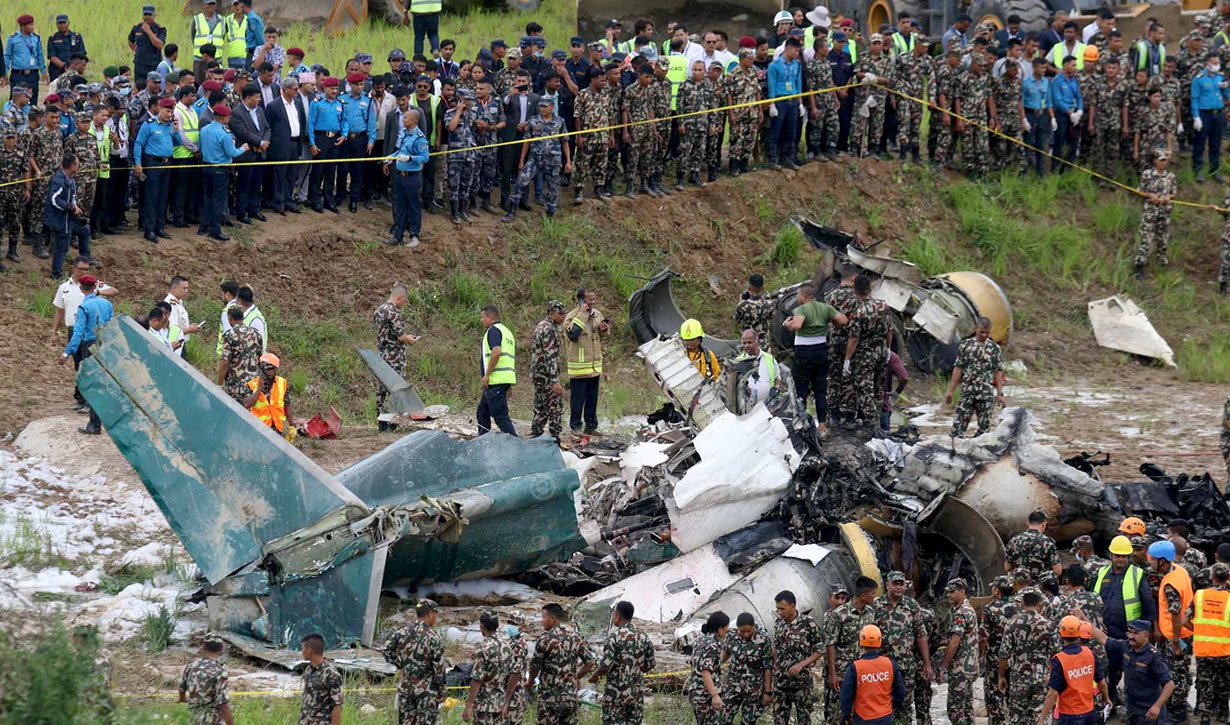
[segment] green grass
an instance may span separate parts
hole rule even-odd
[[[171,643],[174,630],[179,619],[179,613],[178,608],[171,610],[164,606],[160,606],[156,614],[147,615],[143,622],[142,632],[147,649],[152,652],[161,652],[166,650]]]
[[[807,244],[802,232],[796,225],[789,223],[784,225],[775,237],[772,245],[765,255],[765,261],[769,264],[784,266],[793,266],[799,259],[802,248]]]
[[[28,312],[47,319],[52,319],[56,310],[53,302],[57,285],[53,282],[46,282],[35,273],[30,273],[32,280],[37,280],[36,286],[26,295],[21,298],[21,306]]]
[[[29,570],[36,571],[50,567],[63,567],[69,563],[56,547],[44,524],[31,518],[23,513],[17,513],[11,524],[11,531],[7,533],[0,533],[0,567],[10,567],[21,566]],[[0,509],[0,525],[8,524],[7,518],[4,512]]]
[[[1230,333],[1216,332],[1204,339],[1196,338],[1185,338],[1175,351],[1175,360],[1178,367],[1179,377],[1184,380],[1194,382],[1222,384],[1230,383]]]
[[[59,725],[63,723],[90,724],[108,722],[103,676],[94,666],[98,645],[96,636],[88,636],[75,644],[58,616],[44,621],[24,612],[18,637],[0,627],[0,722],[27,725]]]
[[[55,30],[54,19],[57,13],[68,11],[74,29],[83,35],[91,60],[86,76],[91,80],[101,80],[102,69],[109,65],[131,65],[132,54],[127,45],[127,35],[132,26],[140,22],[140,4],[116,0],[95,0],[61,5],[53,3],[31,5],[5,0],[0,5],[0,17],[5,18],[5,35],[13,31],[12,18],[23,12],[30,12],[36,19],[35,29],[46,40]],[[525,24],[532,20],[544,26],[549,49],[565,48],[576,27],[576,0],[544,0],[539,9],[531,13],[485,11],[477,8],[461,14],[450,14],[450,5],[446,3],[440,29],[441,39],[450,38],[457,42],[456,59],[471,59],[494,38],[503,38],[513,45],[524,33]],[[340,34],[329,34],[303,21],[280,27],[279,44],[286,48],[297,46],[306,50],[305,64],[323,63],[336,77],[343,73],[346,60],[358,52],[369,52],[374,58],[373,70],[380,73],[389,70],[385,58],[391,48],[400,47],[410,56],[413,52],[413,32],[411,28],[392,25],[370,18],[366,25]],[[178,65],[191,67],[190,16],[183,13],[185,6],[183,0],[147,0],[157,8],[158,22],[167,28],[167,42],[177,44],[181,49]],[[199,2],[191,2],[192,13],[198,12]],[[219,3],[219,11],[229,8],[225,3]],[[258,2],[254,8],[259,14],[263,10]]]

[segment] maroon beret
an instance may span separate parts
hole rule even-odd
[[[301,58],[305,57],[305,52],[300,48],[296,47],[292,47],[285,51],[287,55],[293,55],[297,56]]]
[[[219,103],[212,106],[212,113],[216,116],[229,116],[232,112],[229,107],[222,103]]]
[[[320,83],[324,87],[334,87],[338,86],[340,82],[338,78],[334,77],[327,77]]]
[[[161,108],[175,108],[175,101],[170,98],[163,98],[158,101],[158,106]]]
[[[215,80],[207,80],[202,84],[202,88],[206,91],[219,91],[223,88],[222,84]]]
[[[346,78],[347,82],[354,84],[364,83],[367,79],[367,75],[360,72],[355,72],[350,74]]]
[[[32,24],[36,21],[33,16],[29,14],[24,14],[17,17],[16,21],[18,25]]]

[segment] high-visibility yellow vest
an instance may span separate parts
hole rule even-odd
[[[285,396],[287,389],[287,382],[284,377],[276,376],[268,397],[258,391],[258,396],[250,411],[267,426],[273,427],[280,433],[284,432],[286,419],[285,404]],[[247,383],[249,389],[255,392],[260,390],[261,378],[257,377]]]
[[[262,321],[264,331],[261,335],[262,339],[262,352],[267,352],[267,346],[268,324],[262,312],[254,305],[245,312],[243,320],[243,325],[251,327],[253,321],[258,319]]]
[[[915,37],[913,33],[908,34],[908,40],[904,37],[902,33],[898,32],[892,35],[892,47],[894,55],[912,52],[915,44]]]
[[[607,52],[608,55],[612,55],[615,53],[620,53],[631,54],[632,50],[632,43],[629,41],[620,41],[613,44],[605,37],[600,41],[598,41]]]
[[[110,175],[110,160],[112,145],[110,133],[105,130],[100,136],[94,132],[93,126],[89,132],[95,135],[100,160],[97,174],[97,178],[102,179],[109,179]]]
[[[671,84],[671,111],[677,110],[677,96],[680,85],[687,80],[690,75],[689,63],[687,57],[681,54],[674,54],[669,56],[669,60],[670,64],[666,74],[667,79]]]
[[[215,15],[216,22],[211,30],[209,22],[204,13],[198,13],[193,19],[192,27],[193,45],[193,59],[201,59],[201,48],[207,44],[212,44],[219,50],[225,36],[226,25],[225,19]]]
[[[1069,53],[1065,44],[1061,43],[1057,44],[1053,47],[1048,55],[1048,60],[1057,68],[1062,69],[1063,60],[1067,55],[1072,55],[1076,62],[1078,70],[1082,70],[1085,65],[1084,51],[1087,45],[1077,40],[1074,50]]]
[[[167,337],[163,338],[159,331],[150,328],[150,333],[161,343],[166,343],[173,352],[174,350],[173,344],[182,338],[182,329],[172,323],[168,323],[167,333]]]
[[[1147,40],[1142,39],[1138,42],[1136,47],[1138,56],[1136,70],[1147,70],[1150,47]],[[1166,58],[1166,49],[1163,43],[1158,45],[1158,63],[1159,73],[1162,66],[1164,66]]]
[[[565,345],[567,356],[567,370],[570,378],[596,377],[602,373],[602,361],[600,333],[595,324],[588,335],[583,335],[576,340],[565,337]],[[588,320],[582,314],[580,306],[573,310],[566,323],[566,331],[571,331],[575,326],[585,330]]]
[[[430,102],[430,117],[428,120],[428,131],[426,135],[430,147],[435,145],[435,136],[437,116],[437,109],[442,97],[438,95],[433,94],[429,96]],[[417,95],[413,102],[413,107],[417,109]]]
[[[411,0],[409,7],[412,14],[417,14],[440,13],[442,9],[442,0]]]
[[[766,364],[770,385],[775,386],[779,379],[779,370],[777,361],[772,354],[767,351],[762,350],[759,357],[763,357]],[[740,362],[754,359],[745,353],[741,353],[738,357],[735,358],[736,362]]]
[[[852,39],[848,39],[846,45],[852,64],[857,64],[858,46],[856,42]]]
[[[240,58],[247,58],[246,34],[248,23],[247,15],[243,15],[240,20],[236,20],[233,13],[225,17],[225,59]]]
[[[178,110],[182,112],[181,132],[188,141],[199,146],[200,128],[198,114],[193,108],[178,104]],[[187,146],[177,145],[173,149],[173,158],[191,159],[195,155]]]
[[[488,385],[511,384],[516,384],[515,357],[515,340],[512,333],[502,323],[498,322],[491,326],[501,333],[500,354],[496,369],[489,371],[489,363],[491,355],[491,348],[488,343],[487,335],[484,331],[482,342],[482,367],[485,375],[488,375]]]
[[[1126,620],[1140,619],[1143,610],[1139,594],[1140,584],[1143,578],[1143,571],[1135,565],[1129,565],[1122,582],[1122,597],[1124,604]],[[1093,591],[1099,595],[1103,582],[1112,569],[1112,566],[1104,566],[1099,571]]]
[[[1195,593],[1195,608],[1193,650],[1196,657],[1230,657],[1230,595],[1230,591],[1211,589],[1202,589]]]

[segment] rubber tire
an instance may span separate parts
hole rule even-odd
[[[989,15],[993,15],[999,18],[1001,25],[1005,25],[1007,17],[1015,14],[1022,18],[1022,31],[1043,31],[1047,26],[1050,15],[1050,11],[1044,0],[975,0],[969,9],[968,13],[973,19],[976,24],[980,18]]]

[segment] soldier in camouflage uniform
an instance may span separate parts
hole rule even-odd
[[[598,668],[590,679],[591,684],[606,677],[602,698],[602,725],[640,725],[643,721],[644,699],[644,676],[653,670],[656,665],[656,659],[652,643],[646,634],[635,629],[632,623],[635,610],[631,602],[621,601],[616,603],[611,616],[611,626],[607,634]]]
[[[451,212],[450,219],[456,225],[473,221],[466,212],[474,178],[473,169],[477,154],[473,149],[477,146],[475,131],[476,113],[474,109],[474,93],[466,89],[457,92],[458,104],[444,113],[443,125],[447,131],[449,152],[445,157],[447,172],[447,186]]]
[[[471,187],[471,202],[475,193],[481,201],[481,210],[490,213],[495,213],[491,203],[491,191],[499,185],[498,147],[485,148],[498,142],[497,132],[505,127],[506,122],[501,102],[492,96],[492,87],[487,80],[477,82],[474,112],[475,116],[476,139],[479,149],[474,152],[473,172],[474,176]]]
[[[1196,673],[1195,677],[1196,695],[1196,712],[1201,718],[1201,725],[1207,725],[1213,717],[1225,712],[1226,704],[1230,694],[1230,656],[1196,656]],[[1220,562],[1213,565],[1210,570],[1211,578],[1209,590],[1223,592],[1230,588],[1230,566]],[[1200,612],[1198,608],[1194,615],[1199,616]]]
[[[726,718],[723,701],[719,692],[723,646],[730,624],[729,616],[720,611],[710,614],[693,646],[691,661],[691,671],[685,683],[685,693],[694,714],[696,725],[724,725]],[[709,682],[705,683],[707,673]]]
[[[1096,627],[1104,630],[1104,606],[1100,596],[1087,588],[1087,584],[1093,581],[1089,576],[1085,568],[1079,564],[1073,564],[1064,570],[1060,598],[1052,610],[1050,618],[1057,628],[1060,617],[1072,614],[1075,608],[1081,611],[1081,618]],[[1095,640],[1086,644],[1103,665],[1107,664],[1105,646]]]
[[[1192,658],[1191,651],[1192,641],[1190,636],[1183,637],[1183,631],[1174,631],[1175,637],[1182,637],[1182,641],[1167,640],[1164,635],[1160,635],[1158,647],[1165,659],[1175,687],[1167,706],[1172,722],[1186,721],[1189,693],[1192,683]],[[1192,615],[1190,602],[1186,614],[1180,593],[1170,584],[1162,584],[1158,597],[1158,621],[1178,615],[1185,617]],[[1150,549],[1150,571],[1164,578],[1177,564],[1160,551],[1157,555]],[[1186,572],[1180,571],[1181,577]]]
[[[89,216],[93,207],[95,191],[101,162],[96,137],[89,131],[93,120],[94,108],[88,108],[75,114],[75,133],[70,134],[64,141],[64,152],[76,155],[80,164],[79,170],[75,176],[78,193],[78,205],[82,210],[84,219]]]
[[[668,138],[663,138],[657,128],[658,124],[644,122],[656,118],[657,90],[653,80],[653,69],[645,64],[638,73],[637,81],[622,90],[623,124],[638,124],[627,126],[622,131],[623,139],[629,150],[628,166],[625,170],[628,180],[634,175],[640,176],[640,192],[659,196],[663,195],[656,187],[656,181],[653,176],[656,165],[657,147],[666,144]]]
[[[1224,401],[1219,440],[1219,448],[1227,468],[1228,475],[1230,475],[1230,396]],[[1222,294],[1225,295],[1225,283],[1227,268],[1230,264],[1230,225],[1230,221],[1228,221],[1227,230],[1223,232],[1222,241],[1222,261],[1221,265],[1222,271]],[[1228,208],[1230,208],[1230,202],[1226,202]]]
[[[1162,266],[1168,266],[1167,254],[1170,230],[1170,219],[1173,206],[1171,199],[1177,191],[1177,182],[1173,173],[1167,170],[1169,151],[1165,149],[1154,151],[1154,168],[1144,171],[1140,180],[1139,193],[1146,197],[1139,229],[1140,239],[1135,258],[1136,277],[1141,280],[1152,249],[1156,248],[1157,261]]]
[[[810,61],[806,61],[803,68],[804,88],[811,94],[804,99],[808,109],[807,138],[807,151],[809,158],[832,160],[837,157],[836,148],[840,130],[838,93],[834,91],[816,93],[833,87],[832,66],[828,59],[829,49],[827,32],[818,32],[813,43],[814,55]]]
[[[1176,112],[1174,117],[1176,125],[1181,116],[1178,112],[1181,96],[1181,84],[1177,72],[1177,66],[1174,57],[1170,56],[1163,62],[1162,73],[1149,78],[1150,91],[1154,88],[1162,90],[1161,105]]]
[[[1046,534],[1047,516],[1043,510],[1037,509],[1028,515],[1028,530],[1012,537],[1006,547],[1007,564],[1013,569],[1022,568],[1027,569],[1035,581],[1057,572],[1059,565],[1058,551],[1054,540]]]
[[[301,701],[301,711],[298,725],[330,725],[334,723],[333,714],[335,710],[339,713],[344,703],[343,690],[343,679],[334,664],[324,657],[325,645],[322,636],[313,634],[304,637],[301,643],[301,655],[308,663],[302,674],[303,691]]]
[[[437,604],[429,599],[420,599],[415,606],[416,621],[396,631],[389,639],[383,652],[386,661],[398,668],[397,704],[399,725],[433,725],[437,722],[439,705],[443,701],[446,670],[443,641],[433,628],[437,620]]]
[[[933,695],[932,681],[927,679],[925,671],[921,668],[915,673],[913,705],[916,721],[916,725],[932,725],[931,714],[931,704]],[[926,608],[920,608],[920,618],[933,652],[937,651],[940,645],[939,621],[934,611]],[[921,656],[921,652],[915,649],[915,655]]]
[[[406,354],[406,345],[415,343],[418,338],[411,334],[406,333],[400,309],[408,302],[408,291],[405,285],[399,283],[394,286],[387,301],[377,308],[372,318],[376,327],[376,349],[381,358],[400,376],[405,376]],[[377,397],[376,408],[377,416],[385,412],[388,390],[377,381]],[[379,429],[383,431],[392,429],[390,425],[380,420]]]
[[[855,586],[855,596],[849,601],[826,615],[823,625],[823,632],[829,665],[828,672],[829,685],[825,693],[825,720],[828,725],[841,725],[840,687],[841,679],[851,663],[862,654],[858,641],[859,632],[864,625],[873,623],[877,611],[871,606],[875,599],[876,583],[867,577],[859,577]],[[776,725],[786,725],[778,720]],[[775,666],[775,680],[778,670]]]
[[[935,72],[935,96],[941,112],[935,128],[936,143],[932,162],[938,165],[946,165],[952,160],[960,133],[955,120],[948,112],[952,110],[954,102],[958,94],[962,75],[960,51],[954,44],[943,57],[935,59],[938,66]]]
[[[1091,536],[1087,535],[1082,535],[1073,540],[1071,552],[1075,559],[1086,570],[1086,582],[1090,583],[1094,581],[1100,569],[1110,565],[1110,561],[1096,555]]]
[[[769,330],[778,298],[764,294],[764,277],[756,272],[749,276],[748,287],[741,295],[734,312],[734,319],[738,329],[751,329],[756,332],[762,347],[766,347],[771,341]]]
[[[1157,150],[1170,148],[1175,128],[1173,109],[1165,106],[1162,102],[1162,93],[1160,88],[1151,88],[1148,94],[1148,103],[1137,119],[1133,137],[1134,156],[1142,173],[1153,167],[1154,154]]]
[[[514,675],[511,652],[505,640],[498,635],[499,625],[498,615],[493,612],[484,612],[480,617],[480,631],[483,639],[474,650],[471,680],[467,701],[463,713],[463,720],[478,725],[504,725],[507,720],[505,714],[505,697],[510,678]]]
[[[564,392],[560,383],[562,342],[560,326],[564,322],[566,310],[562,302],[552,300],[548,302],[546,317],[535,326],[532,337],[530,370],[534,388],[533,417],[530,433],[531,438],[540,437],[545,430],[558,440],[562,427],[562,400]]]
[[[855,278],[854,289],[858,301],[849,316],[848,348],[844,351],[843,374],[851,378],[850,384],[854,390],[854,411],[860,425],[875,430],[879,430],[879,415],[882,399],[880,387],[883,379],[890,333],[887,304],[871,296],[870,277],[860,274]]]
[[[28,235],[35,237],[34,252],[37,257],[44,258],[48,255],[46,248],[46,236],[43,232],[43,208],[50,177],[59,166],[63,157],[63,142],[59,127],[59,108],[49,104],[44,112],[41,124],[36,128],[32,128],[26,135],[28,157],[34,165],[30,203],[25,206],[23,225]]]
[[[951,725],[973,725],[973,686],[979,672],[978,653],[978,626],[977,615],[968,601],[969,585],[962,578],[954,578],[947,583],[946,590],[951,608],[947,629],[947,646],[943,663],[937,676],[948,681],[947,714]]]
[[[883,136],[885,111],[888,101],[887,88],[893,87],[893,60],[884,50],[883,36],[875,32],[871,37],[869,52],[861,57],[855,67],[855,78],[860,82],[855,91],[855,108],[849,144],[859,157],[886,148]],[[869,102],[873,105],[869,108],[865,107]],[[869,111],[864,115],[863,110]]]
[[[726,124],[726,117],[724,113],[715,111],[706,115],[707,123],[707,133],[705,145],[704,159],[707,174],[706,181],[712,183],[716,181],[720,170],[721,150]],[[708,74],[708,81],[711,91],[710,108],[716,109],[722,106],[718,90],[724,75],[724,66],[719,62],[714,62],[709,65]]]
[[[244,324],[244,311],[237,304],[227,309],[228,320],[231,326],[222,335],[218,383],[229,396],[241,403],[251,391],[247,383],[259,375],[259,359],[264,351],[263,339],[259,330]]]
[[[987,129],[997,117],[989,73],[984,72],[983,58],[975,53],[970,58],[969,68],[957,85],[957,93],[953,110],[968,121],[955,120],[956,128],[963,135],[962,154],[967,174],[982,174],[990,169],[990,156],[989,133]]]
[[[768,634],[756,624],[751,614],[745,612],[740,614],[736,620],[737,632],[724,638],[722,659],[729,664],[721,685],[726,721],[732,724],[737,713],[742,713],[742,722],[751,725],[757,722],[772,699],[771,691],[767,686],[766,678],[771,676],[773,664],[772,645]]]
[[[922,35],[915,35],[913,49],[909,52],[898,53],[893,68],[892,87],[903,94],[926,101],[931,91],[935,67],[928,55],[930,44]],[[920,152],[920,132],[924,106],[920,103],[895,94],[889,101],[897,108],[899,159],[904,161],[908,150],[914,163],[921,163]]]
[[[542,195],[548,217],[553,217],[558,206],[560,175],[572,173],[570,145],[567,138],[555,138],[567,130],[563,119],[554,115],[554,104],[551,98],[540,98],[538,105],[539,115],[529,120],[525,140],[520,151],[520,168],[507,213],[500,221],[513,222],[520,201],[532,186],[537,175],[542,174]]]
[[[773,717],[775,725],[790,725],[792,714],[797,725],[809,725],[812,710],[815,704],[814,687],[811,666],[822,658],[827,643],[821,627],[812,616],[798,612],[796,596],[790,590],[783,590],[775,595],[776,618],[774,624],[772,658],[774,695],[773,702]],[[830,699],[826,688],[825,702]],[[834,631],[835,637],[841,633]]]
[[[1106,67],[1110,65],[1120,65],[1119,79],[1126,79],[1130,68],[1130,60],[1129,55],[1124,49],[1124,43],[1122,35],[1119,31],[1112,31],[1104,46],[1099,48],[1099,55],[1094,68],[1097,75],[1104,75]]]
[[[510,723],[523,723],[525,713],[528,708],[529,698],[529,692],[527,688],[528,648],[524,637],[519,627],[511,623],[505,626],[505,631],[500,633],[510,653],[512,672],[518,676],[508,708],[508,719]]]
[[[1004,381],[1001,351],[999,345],[990,339],[991,321],[985,317],[979,317],[976,323],[974,336],[960,343],[945,404],[951,404],[957,385],[961,385],[961,395],[956,409],[951,434],[954,438],[963,436],[971,419],[976,413],[978,420],[977,436],[985,433],[990,429],[993,407],[996,402],[1003,404],[1002,388]]]
[[[516,75],[520,69],[523,57],[522,50],[518,47],[509,49],[505,57],[506,65],[494,74],[492,81],[496,95],[502,99],[508,96],[513,86]]]
[[[826,389],[827,412],[830,424],[839,424],[853,419],[857,413],[852,380],[842,374],[843,361],[848,340],[848,325],[844,326],[831,326],[828,341],[829,362]],[[825,296],[825,302],[849,318],[859,299],[853,290],[854,278],[857,270],[852,266],[842,270],[842,282]]]
[[[0,122],[0,134],[3,138],[3,143],[0,147],[0,181],[8,185],[0,186],[0,234],[7,230],[9,237],[7,259],[15,262],[20,261],[18,250],[22,237],[21,220],[23,205],[29,202],[32,182],[27,180],[32,176],[34,166],[26,152],[18,141],[18,132],[15,126],[7,122]],[[13,183],[27,178],[26,184]]]
[[[748,163],[756,146],[758,130],[763,121],[763,106],[758,105],[732,109],[727,112],[729,124],[729,145],[728,152],[731,174],[736,175],[748,172]],[[752,103],[760,99],[760,84],[753,64],[754,50],[747,48],[740,48],[738,66],[725,75],[719,89],[719,101],[726,106]],[[831,142],[835,144],[836,134]]]
[[[219,725],[232,720],[227,691],[228,674],[226,668],[218,661],[223,652],[223,643],[220,637],[213,633],[206,633],[204,640],[201,656],[184,667],[179,687],[179,702],[188,704],[191,725]]]
[[[1008,718],[1006,702],[997,689],[999,666],[999,652],[1004,639],[1008,623],[1018,610],[1012,595],[1014,591],[1012,581],[1007,575],[995,578],[992,588],[995,599],[983,605],[980,615],[979,633],[983,655],[982,671],[984,695],[989,725],[1007,725],[1011,722]],[[1007,672],[1008,678],[1011,681],[1011,672]]]
[[[701,187],[700,173],[704,160],[708,129],[708,118],[701,112],[715,107],[711,84],[706,77],[704,61],[696,61],[691,64],[691,76],[680,85],[677,98],[677,112],[681,117],[675,122],[680,139],[677,163],[675,191],[683,191],[685,179]]]
[[[609,146],[606,170],[607,174],[607,182],[604,190],[609,198],[614,192],[612,185],[622,165],[622,175],[625,185],[623,194],[630,199],[634,196],[633,181],[633,171],[630,161],[630,147],[625,141],[624,129],[614,129],[610,132],[614,143]],[[610,110],[611,125],[623,123],[624,97],[620,79],[621,71],[617,64],[611,63],[605,68],[606,86],[603,94]]]
[[[894,713],[894,725],[910,725],[915,683],[918,671],[923,670],[927,680],[932,676],[930,658],[930,643],[926,641],[926,633],[919,603],[906,595],[907,579],[901,571],[891,571],[885,576],[886,592],[875,600],[872,605],[874,623],[880,628],[882,635],[881,654],[890,657],[900,670],[906,689],[905,704]],[[914,656],[916,650],[921,654],[921,659]]]
[[[595,665],[595,658],[584,638],[562,623],[564,611],[558,604],[550,603],[542,609],[542,622],[544,633],[538,640],[530,664],[529,682],[538,682],[538,707],[535,721],[541,725],[576,725],[578,716],[577,682]]]
[[[669,187],[663,186],[662,179],[666,164],[671,156],[670,143],[672,118],[673,114],[673,97],[672,84],[667,75],[670,63],[668,57],[660,56],[657,62],[649,65],[655,71],[655,118],[660,119],[655,125],[658,135],[664,141],[654,148],[653,163],[653,175],[657,190],[664,195],[670,195]]]
[[[1004,75],[992,81],[992,93],[997,113],[1000,133],[1009,137],[1013,141],[1006,140],[998,136],[992,138],[993,157],[997,162],[996,169],[1001,170],[1010,168],[1015,161],[1023,173],[1028,167],[1027,147],[1020,143],[1013,143],[1023,141],[1025,115],[1022,103],[1022,81],[1019,62],[1007,62],[1004,67]]]
[[[1149,108],[1148,100],[1150,93],[1149,77],[1147,71],[1141,71],[1123,77],[1122,83],[1126,88],[1122,106],[1127,109],[1127,128],[1129,133],[1134,133],[1136,128],[1140,126],[1144,112]],[[1100,84],[1092,83],[1090,93],[1094,92]]]
[[[581,204],[584,200],[584,187],[588,182],[593,185],[595,197],[604,200],[611,198],[605,188],[614,167],[608,168],[613,146],[613,135],[610,129],[576,135],[577,172],[575,176],[575,204]],[[611,111],[610,95],[606,91],[606,76],[599,70],[591,67],[587,74],[591,84],[578,94],[574,106],[574,118],[579,132],[589,129],[605,129],[615,123]]]
[[[1181,121],[1184,127],[1182,142],[1186,145],[1190,145],[1194,137],[1193,118],[1191,112],[1191,88],[1195,75],[1203,69],[1209,53],[1205,38],[1197,33],[1186,35],[1174,57],[1176,64],[1176,74],[1180,83],[1180,99]]]
[[[1119,157],[1119,149],[1128,129],[1124,125],[1124,111],[1127,106],[1128,90],[1120,75],[1120,64],[1111,64],[1106,67],[1105,74],[1096,78],[1092,83],[1090,96],[1085,99],[1088,116],[1087,126],[1089,133],[1093,166],[1098,173],[1108,177],[1113,176]]]
[[[1035,723],[1046,698],[1050,659],[1059,648],[1055,625],[1042,613],[1042,595],[1036,591],[1027,591],[1023,597],[1024,609],[1009,620],[999,652],[998,672],[1002,674],[997,677],[999,694],[1007,696],[1007,723]]]

